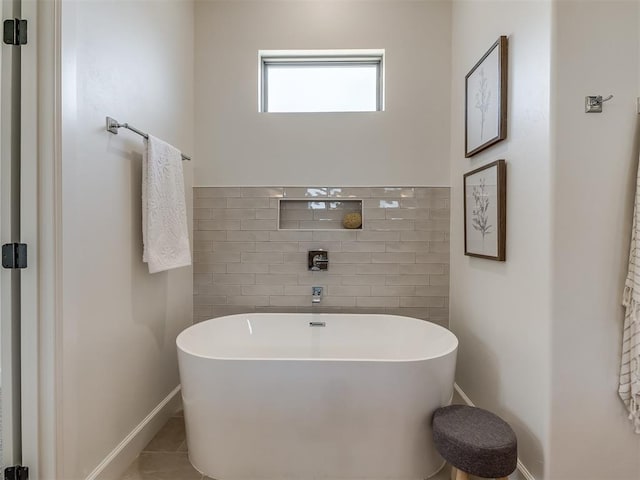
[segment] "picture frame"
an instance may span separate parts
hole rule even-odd
[[[497,40],[469,72],[465,78],[465,157],[468,158],[507,138],[508,40],[507,36],[500,36]]]
[[[464,213],[464,235],[465,255],[499,261],[506,261],[506,161],[502,159],[488,164],[467,173],[463,177]]]

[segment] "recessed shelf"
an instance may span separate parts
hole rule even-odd
[[[362,200],[350,199],[308,198],[304,199],[280,199],[278,211],[278,228],[282,230],[361,230],[363,221],[362,216]],[[359,214],[360,226],[356,228],[346,228],[344,224],[346,215]]]

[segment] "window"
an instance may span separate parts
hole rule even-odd
[[[264,112],[367,112],[384,110],[383,77],[383,67],[384,51],[376,50],[334,51],[259,51],[260,71],[260,98],[259,111]]]

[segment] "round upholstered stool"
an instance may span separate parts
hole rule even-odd
[[[483,409],[461,405],[452,405],[435,410],[432,421],[433,436],[436,449],[445,460],[453,466],[452,479],[459,480],[467,480],[469,474],[484,478],[504,479],[515,470],[517,462],[517,442],[515,434],[510,426],[503,420],[494,414]]]

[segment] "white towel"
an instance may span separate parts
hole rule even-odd
[[[148,263],[150,273],[191,265],[191,260],[181,152],[163,141],[149,135],[143,157],[142,189],[143,261]]]
[[[640,174],[640,169],[637,178],[633,220],[631,244],[629,258],[628,274],[626,279],[623,300],[623,304],[625,308],[625,315],[619,387],[618,393],[629,411],[629,419],[633,421],[636,433],[640,434],[640,233],[638,229],[640,225]]]

